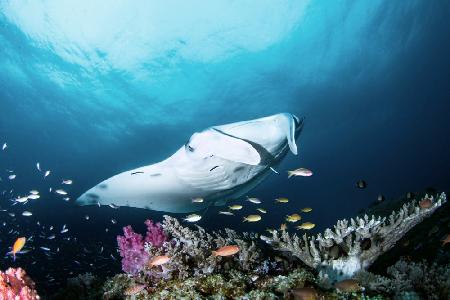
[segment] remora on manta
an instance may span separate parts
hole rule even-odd
[[[200,132],[193,134],[187,143],[171,156],[164,161],[121,173],[105,180],[87,191],[76,200],[77,205],[109,205],[124,206],[176,213],[186,213],[200,210],[212,205],[224,205],[229,201],[239,198],[258,185],[285,156],[290,149],[293,154],[297,155],[296,140],[300,134],[303,127],[303,120],[290,113],[282,113],[258,119],[210,127]],[[192,199],[200,197],[205,200],[201,203],[193,203]]]

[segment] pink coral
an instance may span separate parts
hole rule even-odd
[[[123,236],[117,236],[117,240],[121,257],[122,257],[122,270],[127,273],[134,275],[141,271],[149,259],[149,254],[145,251],[144,246],[145,242],[151,243],[153,247],[162,247],[163,242],[167,240],[167,236],[159,223],[154,224],[150,219],[145,222],[147,226],[147,231],[145,241],[142,235],[134,232],[131,226],[127,226],[123,228],[124,234]]]
[[[27,276],[25,271],[21,268],[10,268],[4,272],[0,272],[0,300],[39,300],[40,298],[35,289],[35,283]]]

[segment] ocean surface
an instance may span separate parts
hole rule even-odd
[[[259,223],[243,223],[241,218],[255,209],[243,200],[244,208],[233,217],[218,215],[219,207],[211,207],[197,224],[209,229],[231,228],[241,231],[258,231],[279,227],[286,215],[306,206],[313,208],[308,220],[317,224],[314,233],[330,227],[339,219],[353,216],[373,203],[380,194],[389,199],[397,199],[409,192],[419,192],[431,187],[439,191],[449,191],[450,184],[450,1],[172,1],[161,3],[145,1],[37,1],[0,1],[0,145],[8,144],[0,153],[0,214],[0,255],[7,253],[18,236],[34,237],[25,247],[30,252],[19,255],[14,262],[9,254],[0,260],[1,269],[22,265],[36,282],[40,291],[52,291],[65,284],[66,278],[87,272],[106,277],[120,272],[120,258],[117,252],[116,237],[128,223],[141,232],[147,218],[160,221],[164,213],[134,208],[118,208],[74,205],[74,200],[99,182],[121,172],[158,162],[170,156],[186,142],[192,134],[208,127],[288,112],[305,118],[304,128],[297,142],[299,155],[289,153],[274,173],[247,195],[260,198],[268,212]],[[287,179],[287,171],[301,167],[312,169],[314,176]],[[42,197],[24,204],[10,201],[37,189]],[[276,197],[289,197],[288,205],[275,204]],[[68,192],[67,201],[54,190],[62,188]],[[359,179],[368,183],[364,190],[356,187]],[[62,185],[62,179],[74,180],[72,185]],[[21,216],[24,210],[32,212],[32,216]]]

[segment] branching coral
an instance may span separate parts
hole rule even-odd
[[[35,283],[27,276],[25,271],[21,268],[9,268],[4,272],[0,272],[0,299],[5,300],[39,300],[40,298],[35,289]]]
[[[304,235],[301,239],[297,234],[291,235],[286,231],[272,231],[272,237],[261,237],[276,250],[288,252],[303,261],[306,265],[321,270],[324,275],[335,279],[352,276],[356,272],[370,266],[379,256],[387,251],[413,227],[429,216],[446,201],[446,196],[443,192],[436,200],[432,197],[425,196],[431,199],[432,204],[426,208],[418,206],[415,201],[403,205],[400,210],[392,213],[388,218],[374,217],[370,218],[366,215],[362,218],[338,221],[333,230],[327,228],[324,233],[316,236],[310,236]]]

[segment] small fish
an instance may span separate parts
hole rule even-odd
[[[85,219],[88,220],[90,219],[89,215],[85,215]]]
[[[117,222],[115,219],[111,219],[111,223],[114,224],[118,223]]]
[[[261,216],[259,215],[248,215],[248,216],[243,218],[243,222],[256,222],[261,220]]]
[[[242,209],[243,206],[241,205],[233,205],[229,206],[229,209],[232,210],[238,210]]]
[[[419,204],[420,208],[425,209],[430,208],[433,204],[432,198],[425,197],[423,198],[419,201]]]
[[[7,143],[4,143],[2,147],[2,150],[5,150],[7,147]]]
[[[52,226],[50,226],[49,229],[51,231],[55,228]]]
[[[300,224],[302,225],[297,226],[297,229],[309,230],[315,227],[315,224],[310,222],[306,222],[304,223]]]
[[[228,216],[232,216],[235,215],[231,212],[227,211],[219,211],[219,214],[228,215]]]
[[[37,170],[40,172],[41,172],[40,163],[38,162],[37,161],[36,166]]]
[[[14,201],[20,203],[26,203],[28,201],[28,197],[26,196],[27,197],[23,197],[15,199]]]
[[[170,261],[170,257],[166,255],[161,255],[163,256],[156,256],[151,259],[148,264],[150,267],[159,266],[164,264]]]
[[[258,211],[264,214],[268,213],[267,212],[265,209],[261,208],[257,208]]]
[[[184,219],[185,221],[190,222],[196,222],[198,221],[203,217],[197,214],[192,214],[190,215],[189,215],[185,218]]]
[[[441,240],[442,244],[442,246],[447,245],[445,244],[450,243],[450,234],[446,234],[448,235],[443,239]]]
[[[21,215],[26,216],[32,216],[32,212],[28,211],[25,211],[21,213],[23,214]]]
[[[300,288],[294,288],[289,290],[289,293],[294,297],[291,299],[300,300],[316,300],[320,299],[318,294],[316,290],[312,287],[304,287]]]
[[[127,296],[134,296],[136,295],[145,289],[146,285],[142,284],[137,284],[130,286],[124,290],[124,295]]]
[[[68,179],[66,180],[64,180],[63,179],[62,184],[69,185],[70,185],[74,182],[72,180]]]
[[[14,180],[16,177],[16,175],[14,174],[10,175],[8,177],[9,180]]]
[[[335,287],[338,291],[343,292],[356,292],[361,290],[361,287],[358,281],[354,279],[346,279],[335,283]]]
[[[306,208],[301,209],[301,211],[307,213],[312,211],[312,208],[308,207],[304,207]]]
[[[298,168],[298,169],[290,171],[288,171],[288,178],[291,178],[293,176],[299,176],[308,177],[313,175],[313,172],[311,170],[304,168]]]
[[[365,189],[367,187],[367,183],[363,180],[358,180],[356,184],[357,188],[361,189]]]
[[[50,175],[51,171],[49,170],[47,170],[44,175],[44,179],[45,178]]]
[[[54,192],[61,195],[67,195],[67,192],[61,189],[59,189]]]
[[[107,205],[113,209],[117,209],[120,207],[116,205],[112,203]],[[98,203],[98,204],[100,208],[100,203]]]
[[[380,203],[385,201],[385,196],[381,194],[380,193],[377,197],[377,202]]]
[[[51,235],[46,238],[50,240],[55,239],[56,236],[55,235]]]
[[[247,201],[248,201],[255,204],[259,204],[263,203],[257,198],[255,198],[253,197],[254,198],[247,197]]]
[[[270,170],[277,174],[278,174],[280,173],[273,168],[274,167],[270,167]]]
[[[219,248],[215,251],[212,251],[212,255],[216,257],[219,256],[230,256],[235,254],[239,252],[240,250],[240,248],[236,245],[230,245]]]
[[[45,251],[50,251],[50,248],[42,246],[39,248]]]
[[[29,199],[35,200],[40,198],[40,195],[38,194],[32,194],[28,196],[28,200]]]
[[[12,250],[13,258],[14,262],[16,258],[16,253],[18,253],[24,246],[26,242],[26,238],[25,237],[21,237],[17,239],[13,245]]]
[[[69,231],[70,230],[66,228],[62,230],[61,231],[60,233],[62,234],[65,233]]]
[[[31,189],[30,194],[34,195],[38,195],[39,193],[40,192],[36,190],[32,190]]]
[[[193,198],[192,201],[192,203],[203,203],[204,201],[204,199],[200,197],[196,197],[198,198]]]
[[[286,221],[289,222],[295,223],[296,222],[300,220],[301,220],[301,216],[298,214],[291,214],[293,215],[289,215],[286,217]]]
[[[64,197],[63,200],[67,202],[71,199],[68,197]]]
[[[277,198],[274,200],[278,203],[287,203],[289,202],[288,198]]]

